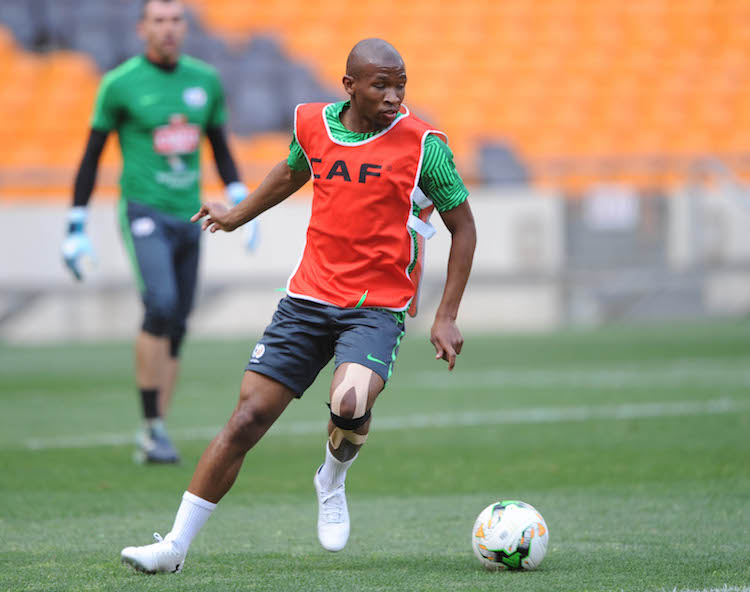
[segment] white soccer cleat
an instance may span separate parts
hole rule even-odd
[[[158,533],[154,533],[154,538],[157,542],[149,545],[134,547],[126,547],[121,552],[121,561],[138,571],[150,574],[163,572],[172,573],[179,573],[183,568],[186,555],[175,542],[163,539]]]
[[[347,543],[350,531],[350,523],[346,500],[344,483],[329,493],[322,490],[318,480],[318,474],[319,468],[314,477],[314,484],[317,494],[319,507],[317,527],[318,538],[322,546],[328,551],[335,552],[342,550]]]

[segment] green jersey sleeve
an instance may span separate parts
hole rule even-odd
[[[116,89],[114,83],[114,77],[108,74],[104,76],[98,90],[93,114],[91,122],[91,127],[102,131],[111,131],[117,127],[121,113],[121,107],[118,100]]]
[[[430,134],[425,141],[423,164],[419,183],[419,187],[433,203],[439,212],[443,212],[453,209],[465,201],[468,196],[468,192],[454,164],[452,152],[447,144],[438,136]]]
[[[207,127],[219,127],[225,125],[227,120],[227,116],[226,103],[224,89],[218,74],[215,74],[213,78],[214,83],[213,86],[211,111],[207,120]]]
[[[301,171],[309,170],[309,164],[305,155],[295,136],[293,136],[289,147],[290,151],[287,161],[288,166],[294,171],[298,172]]]

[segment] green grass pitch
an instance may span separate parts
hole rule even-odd
[[[321,549],[315,535],[316,505],[311,476],[322,459],[330,367],[248,456],[237,483],[194,542],[181,575],[144,576],[119,564],[122,546],[150,543],[153,530],[166,534],[199,455],[233,409],[243,368],[254,344],[252,336],[243,341],[188,341],[183,371],[169,425],[184,458],[180,467],[136,466],[131,460],[139,406],[133,388],[131,344],[68,345],[56,347],[0,347],[0,591],[132,591],[139,590],[360,591],[599,591],[750,590],[750,325],[741,323],[623,328],[533,336],[468,337],[456,370],[449,374],[423,335],[406,335],[393,379],[374,408],[371,438],[347,477],[352,533],[347,549],[335,555]],[[475,517],[487,504],[503,498],[526,500],[542,512],[550,529],[550,547],[538,571],[525,573],[485,573],[471,552],[470,533]]]

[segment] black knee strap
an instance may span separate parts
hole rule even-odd
[[[345,418],[337,415],[330,411],[331,419],[335,426],[343,430],[354,430],[360,427],[370,419],[371,415],[371,410],[368,410],[364,415],[358,418]]]

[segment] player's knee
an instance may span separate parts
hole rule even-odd
[[[335,427],[345,431],[353,431],[358,429],[368,423],[371,418],[371,411],[369,410],[361,416],[353,418],[343,417],[332,412],[330,413],[331,419]]]
[[[142,328],[144,331],[157,336],[165,336],[170,335],[175,331],[175,327],[179,326],[180,320],[177,311],[177,306],[174,300],[167,298],[153,298],[145,301],[145,310]]]
[[[334,428],[329,437],[330,442],[334,449],[338,449],[344,440],[356,446],[362,446],[367,439],[367,433],[360,433],[363,429],[368,427],[371,416],[371,412],[369,409],[365,414],[359,417],[351,418],[342,417],[331,412],[331,420],[334,425]]]
[[[241,396],[240,402],[234,412],[228,426],[230,434],[230,438],[233,442],[242,444],[248,447],[254,445],[273,423],[273,414],[256,399],[248,396]]]
[[[339,403],[336,415],[339,417],[347,419],[354,419],[357,415],[362,416],[361,406],[358,399],[363,397],[350,396],[342,399]],[[365,406],[366,404],[366,398],[365,400]],[[364,397],[366,397],[365,393]]]
[[[346,369],[341,380],[331,389],[331,401],[330,406],[332,413],[339,417],[351,419],[363,416],[367,409],[368,399],[373,371],[358,364],[350,364]]]

